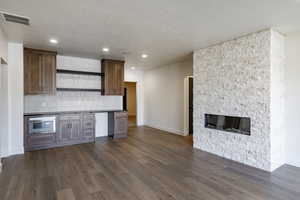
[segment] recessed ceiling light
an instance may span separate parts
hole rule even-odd
[[[49,41],[51,42],[49,43],[56,44],[58,43],[58,40],[54,39],[50,39]]]
[[[102,51],[105,52],[109,52],[109,48],[104,47],[103,49],[102,47]]]
[[[133,66],[130,68],[133,70],[135,70],[135,67]]]
[[[146,54],[142,54],[141,57],[143,58],[147,58],[149,56]]]

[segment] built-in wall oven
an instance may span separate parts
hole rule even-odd
[[[28,121],[28,132],[30,135],[35,134],[42,134],[55,133],[56,131],[56,116],[42,116],[38,117],[30,117]]]

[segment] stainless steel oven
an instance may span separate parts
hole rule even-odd
[[[40,134],[55,133],[56,131],[56,116],[43,116],[39,117],[33,117],[29,118],[29,129],[28,133],[31,134]]]

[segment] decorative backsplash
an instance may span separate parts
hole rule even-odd
[[[25,108],[24,113],[37,112],[42,112],[63,111],[86,110],[99,110],[122,109],[122,97],[108,96],[100,96],[102,95],[97,93],[91,92],[57,92],[56,96],[46,96],[41,95],[35,96],[26,96],[24,102]]]
[[[24,96],[24,113],[39,112],[65,111],[88,110],[101,110],[122,109],[122,96],[103,96],[99,93],[95,92],[57,92],[55,96],[44,95],[40,95]],[[57,74],[57,87],[68,88],[84,88],[101,89],[101,77],[82,75],[61,74]],[[101,64],[100,60],[82,58],[66,56],[57,56],[57,68],[59,69],[78,70],[82,71],[101,72]]]

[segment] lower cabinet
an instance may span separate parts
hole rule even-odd
[[[56,145],[56,134],[54,133],[48,133],[46,134],[38,134],[30,135],[25,138],[25,150],[28,151],[41,149],[50,148]]]
[[[70,114],[60,115],[58,118],[58,129],[57,133],[58,137],[58,143],[61,144],[76,144],[89,142],[93,142],[95,139],[95,118],[94,114],[88,113],[81,113],[77,114]]]
[[[117,138],[122,138],[127,137],[128,129],[128,113],[124,111],[125,112],[114,112],[108,113],[108,134],[110,137]]]
[[[25,150],[28,151],[51,148],[52,147],[56,147],[75,144],[86,143],[95,141],[95,117],[94,113],[75,113],[73,114],[62,114],[56,115],[56,123],[55,127],[56,131],[53,133],[30,133],[30,129],[34,126],[30,124],[30,117],[25,117],[25,126],[24,142]],[[38,123],[35,126],[39,126]],[[46,125],[40,125],[41,127]]]
[[[95,137],[95,114],[91,113],[89,114],[84,114],[83,117],[83,121],[82,128],[81,137],[83,141],[94,141]]]
[[[75,144],[94,142],[95,140],[95,114],[86,112],[77,112],[79,113],[66,114],[62,114],[31,116],[25,116],[24,121],[24,142],[25,150],[28,151],[36,150]],[[127,112],[121,112],[108,112],[108,135],[114,138],[122,138],[127,137],[128,125],[128,116]]]

